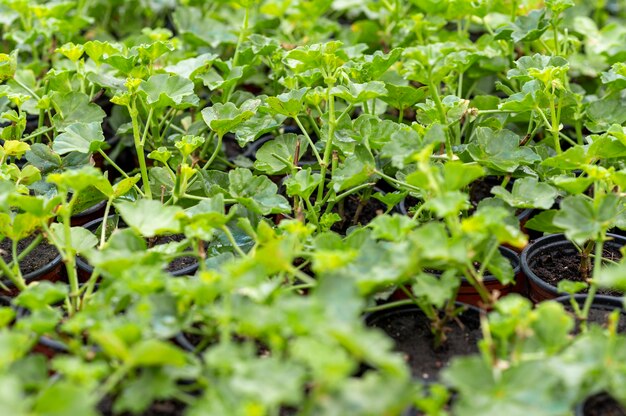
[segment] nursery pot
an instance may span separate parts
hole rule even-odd
[[[69,352],[69,348],[64,343],[54,340],[47,336],[40,336],[37,343],[34,347],[33,352],[42,354],[49,359],[53,358],[59,354],[64,354]]]
[[[79,281],[87,281],[93,272],[93,267],[83,258],[77,255],[76,259]],[[199,267],[199,263],[195,262],[194,264],[170,272],[171,275],[176,277],[181,276],[193,275]],[[93,233],[99,227],[102,222],[102,218],[99,218],[84,225],[85,228]],[[114,219],[113,214],[107,218],[110,219]]]
[[[603,415],[613,415],[617,416],[626,414],[626,410],[616,401],[612,397],[605,393],[600,393],[587,398],[587,399],[582,403],[575,408],[575,416]]]
[[[567,239],[564,234],[552,234],[540,238],[530,244],[522,251],[521,258],[521,268],[528,281],[528,292],[530,299],[534,302],[539,302],[543,300],[552,299],[560,296],[556,286],[545,281],[536,274],[534,269],[538,264],[539,259],[552,253],[560,252],[563,256],[571,255],[575,255],[578,251],[575,245]],[[618,250],[626,244],[626,238],[612,234],[606,234],[612,239],[604,242],[604,247]]]
[[[450,321],[446,326],[451,330],[446,333],[448,338],[445,342],[443,347],[435,351],[429,320],[420,308],[414,305],[404,305],[385,310],[376,311],[365,316],[366,326],[379,328],[393,339],[397,350],[404,354],[414,377],[425,382],[432,382],[437,380],[441,370],[446,367],[453,357],[477,353],[478,351],[477,342],[482,336],[480,328],[480,310],[472,306],[457,302],[456,305],[465,307],[465,311],[456,317],[463,324],[461,325],[455,320]]]
[[[104,213],[107,202],[105,199],[88,208],[76,214],[71,217],[71,226],[82,226],[90,222],[100,218],[104,215]]]
[[[62,258],[59,253],[55,258],[42,267],[41,267],[22,276],[27,286],[31,281],[46,281],[55,282],[61,280],[64,275],[63,268]],[[2,283],[10,290],[4,291],[4,295],[14,297],[18,295],[19,291],[13,282],[5,278]]]
[[[501,254],[509,260],[514,270],[515,284],[503,285],[495,276],[489,275],[484,276],[483,283],[489,292],[499,291],[502,296],[512,293],[526,293],[526,281],[520,271],[520,260],[518,254],[514,251],[506,247],[501,246],[499,249]],[[457,301],[475,306],[479,306],[482,300],[479,294],[473,286],[465,279],[463,279],[457,295]]]
[[[588,318],[588,322],[602,324],[606,323],[606,315],[615,310],[620,310],[620,321],[618,325],[618,332],[626,333],[626,310],[624,306],[622,298],[613,296],[599,295],[595,295],[592,302]],[[553,299],[562,304],[567,308],[571,304],[570,300],[572,297],[570,294]],[[573,297],[577,304],[582,308],[588,296],[587,294],[576,294]]]
[[[483,276],[483,283],[489,292],[499,291],[502,296],[512,293],[519,293],[525,295],[527,292],[527,283],[525,278],[521,272],[520,265],[520,260],[518,254],[514,251],[501,245],[499,248],[501,254],[509,260],[513,268],[514,272],[515,283],[504,285],[494,276],[490,275]],[[474,306],[475,307],[480,307],[482,300],[479,294],[473,286],[463,277],[457,296],[456,301]],[[402,290],[398,289],[389,298],[395,300],[408,299],[407,295]]]

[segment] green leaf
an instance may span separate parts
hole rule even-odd
[[[287,213],[291,211],[288,201],[282,196],[277,194],[278,186],[265,176],[253,176],[251,172],[247,169],[241,168],[229,171],[228,175],[229,179],[229,193],[240,203],[251,210],[260,214],[264,215],[280,213]]]
[[[27,161],[40,170],[43,174],[59,169],[62,165],[62,161],[60,156],[52,151],[50,147],[41,143],[35,143],[31,145],[30,150],[26,152],[25,157]]]
[[[375,217],[368,225],[372,230],[372,237],[378,239],[382,239],[390,241],[401,241],[416,227],[416,223],[407,216],[403,215],[395,214],[391,216],[387,215],[380,215]]]
[[[588,120],[585,125],[590,131],[600,133],[608,130],[611,125],[616,124],[624,124],[626,121],[626,99],[616,98],[609,97],[604,98],[590,103],[587,107],[586,113]]]
[[[439,277],[426,273],[422,273],[415,277],[415,282],[412,286],[412,291],[418,299],[425,299],[429,304],[434,306],[439,309],[443,308],[448,301],[457,293],[457,289],[461,283],[459,278],[453,272],[446,272]]]
[[[189,156],[197,149],[204,144],[205,138],[201,136],[187,135],[183,135],[180,139],[176,141],[175,146],[181,153],[183,157],[183,160]]]
[[[101,124],[97,122],[87,124],[85,123],[78,123],[67,126],[64,133],[60,134],[54,139],[52,148],[56,152],[61,155],[76,151],[82,153],[86,154],[94,152],[103,147],[105,139],[102,130]]]
[[[379,81],[371,81],[363,84],[353,83],[349,83],[348,86],[338,86],[331,89],[331,94],[344,100],[352,104],[360,103],[380,97],[387,94],[387,90],[384,83]]]
[[[305,96],[310,89],[306,87],[295,90],[292,90],[274,97],[267,97],[266,102],[272,112],[293,118],[297,117],[301,110]]]
[[[165,146],[162,146],[154,150],[147,155],[147,157],[151,159],[156,160],[164,164],[167,164],[167,161],[171,158],[172,154]]]
[[[549,23],[548,19],[545,19],[545,10],[533,10],[525,16],[518,16],[513,23],[497,30],[496,39],[505,39],[510,38],[515,42],[519,42],[523,41],[528,42],[539,39],[542,35],[549,27]]]
[[[166,342],[154,339],[149,339],[141,341],[130,348],[128,360],[130,364],[136,367],[143,366],[160,366],[165,365],[182,366],[187,362],[185,355],[181,350],[177,348],[171,343]]]
[[[299,148],[299,155],[305,154],[307,147],[307,142],[303,136],[290,133],[278,136],[274,139],[270,140],[261,146],[256,153],[256,160],[253,166],[258,170],[267,174],[284,174],[292,171],[294,167],[294,158],[296,149]]]
[[[126,202],[124,201],[116,203],[115,206],[125,223],[145,237],[155,237],[153,236],[173,233],[179,233],[181,228],[178,216],[183,210],[177,206],[168,206],[162,205],[159,201],[142,199],[134,202]]]
[[[210,53],[205,53],[191,58],[180,60],[175,64],[166,66],[164,70],[169,73],[173,74],[192,80],[194,79],[196,74],[202,71],[202,69],[209,67],[218,56]]]
[[[482,127],[478,127],[473,135],[471,143],[466,147],[473,159],[482,163],[486,166],[500,172],[512,172],[522,165],[530,165],[536,162],[540,161],[540,157],[532,150],[526,147],[520,147],[520,141],[518,136],[514,133],[508,130],[503,130],[496,132],[489,128]]]
[[[71,227],[70,232],[71,245],[78,255],[79,254],[83,253],[96,246],[98,242],[97,237],[91,232],[85,228],[81,227]],[[65,246],[68,244],[65,240],[65,230],[63,224],[55,223],[50,226],[50,228],[56,239],[61,245]]]
[[[368,149],[362,145],[358,145],[355,149],[354,154],[348,156],[342,165],[333,171],[332,185],[335,192],[339,192],[347,189],[352,188],[367,182],[374,173],[376,168],[374,158]]]
[[[61,380],[48,386],[36,397],[33,410],[37,414],[53,416],[70,415],[98,416],[98,412],[95,409],[97,398],[92,394],[86,394],[84,386],[72,384],[67,381]]]
[[[580,169],[582,166],[591,162],[591,158],[587,154],[587,150],[582,146],[578,145],[572,147],[557,155],[545,159],[541,164],[543,166],[556,168],[566,170],[571,170]]]
[[[467,164],[457,161],[451,161],[443,164],[443,175],[445,188],[450,191],[462,189],[479,178],[485,175],[484,169],[480,166],[476,164]]]
[[[512,206],[518,208],[529,208],[550,209],[554,204],[555,200],[558,195],[557,191],[551,186],[542,182],[540,183],[536,178],[528,177],[519,179],[513,182],[513,187],[511,192],[500,186],[493,187],[491,192]]]
[[[553,221],[554,225],[563,228],[568,239],[575,242],[580,245],[589,240],[596,240],[600,235],[601,231],[611,228],[619,212],[622,201],[616,194],[605,194],[596,204],[586,196],[582,195],[569,196],[562,201],[559,211],[555,215]]]
[[[260,103],[260,99],[252,99],[243,103],[240,108],[229,102],[225,104],[218,103],[202,110],[202,117],[206,124],[221,137],[228,132],[232,131],[239,125],[253,117]]]
[[[559,233],[563,232],[563,229],[554,225],[554,216],[557,214],[558,210],[549,210],[538,213],[531,218],[524,224],[525,228],[529,229],[543,232],[548,233]]]
[[[53,173],[47,176],[47,181],[55,184],[62,189],[69,192],[71,190],[78,193],[90,187],[96,188],[106,196],[110,196],[113,191],[109,182],[98,169],[91,166],[86,166],[80,169],[75,169],[63,171],[62,173]]]
[[[28,286],[25,290],[21,292],[15,300],[16,305],[27,308],[32,311],[48,308],[50,305],[54,305],[64,300],[68,293],[68,285],[61,283],[53,283],[46,281],[42,281]]]
[[[416,88],[411,86],[401,86],[388,83],[384,85],[388,93],[383,97],[381,99],[396,109],[404,109],[409,108],[425,98],[427,87]]]
[[[600,287],[615,290],[622,292],[626,292],[626,263],[622,262],[622,263],[605,267],[601,269],[594,279],[594,283]]]
[[[404,168],[405,164],[410,163],[412,156],[422,148],[422,138],[419,133],[418,133],[409,126],[403,126],[400,130],[393,133],[388,143],[384,145],[380,154],[381,156],[390,158],[393,166],[400,169]]]
[[[199,97],[194,92],[194,85],[192,81],[177,75],[158,74],[152,76],[146,81],[142,81],[139,89],[145,96],[148,105],[155,108],[171,107],[178,108],[185,108],[199,105]]]
[[[583,291],[587,289],[589,285],[585,282],[573,281],[565,279],[558,282],[557,289],[559,293],[575,294]]]
[[[317,173],[311,173],[311,168],[307,168],[297,172],[295,175],[290,176],[285,180],[285,184],[287,195],[291,197],[295,196],[299,196],[303,198],[308,199],[321,182],[322,181],[321,174]]]
[[[450,215],[456,215],[461,212],[461,211],[470,207],[468,194],[457,191],[448,191],[436,197],[430,199],[425,202],[424,207],[429,210],[435,213],[438,217],[443,218]]]
[[[242,147],[264,135],[273,131],[281,127],[285,119],[285,116],[281,115],[262,114],[258,111],[254,116],[238,125],[234,130],[236,139],[238,143]]]
[[[52,104],[57,112],[52,119],[52,124],[57,130],[62,131],[68,127],[76,123],[82,123],[86,124],[93,123],[97,123],[101,124],[106,114],[99,106],[90,102],[89,96],[83,93],[74,91],[63,94],[58,91],[52,95]]]

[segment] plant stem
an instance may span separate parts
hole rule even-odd
[[[100,242],[99,248],[102,249],[105,243],[106,239],[106,234],[107,222],[111,205],[113,201],[113,198],[109,198],[107,201],[105,208],[102,225],[101,231]]]
[[[4,276],[10,279],[21,292],[26,288],[26,284],[21,276],[16,276],[10,269],[2,257],[0,257],[0,270]]]
[[[222,142],[223,138],[222,135],[218,135],[218,140],[215,148],[211,156],[207,162],[205,164],[202,169],[205,170],[211,165],[217,156],[222,146]]]
[[[335,131],[336,124],[335,113],[335,107],[334,96],[330,93],[335,83],[329,82],[327,85],[328,118],[328,135],[325,148],[323,160],[320,167],[320,172],[322,179],[318,189],[317,199],[322,201],[325,187],[325,176],[332,152],[333,138]]]
[[[597,286],[595,282],[597,277],[600,272],[602,262],[602,258],[604,243],[605,233],[603,231],[599,241],[596,241],[595,246],[594,268],[592,274],[592,279],[589,291],[586,299],[584,305],[582,312],[582,316],[584,328],[586,329],[586,323],[590,309],[597,291]]]
[[[146,166],[144,151],[144,146],[140,134],[140,129],[138,121],[138,111],[135,104],[135,99],[133,99],[132,104],[128,108],[131,118],[133,133],[134,143],[140,167],[144,191],[144,197],[148,199],[152,199],[152,195]]]
[[[221,229],[225,234],[231,244],[233,248],[241,257],[245,257],[247,256],[245,252],[240,248],[230,230],[226,225],[225,225],[221,227]]]
[[[103,150],[99,149],[98,150],[99,154],[101,154],[106,161],[117,170],[120,174],[126,178],[130,178],[127,173],[116,164]],[[139,194],[143,196],[144,194],[142,190],[141,190],[136,184],[132,186],[137,190]]]
[[[304,127],[300,120],[298,116],[297,115],[294,119],[296,123],[302,132],[310,146],[320,166],[324,163],[313,141]]]

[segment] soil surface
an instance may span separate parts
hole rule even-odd
[[[556,287],[561,280],[584,281],[579,269],[581,262],[581,257],[578,251],[572,246],[563,248],[549,252],[544,252],[539,254],[533,258],[532,271],[540,278],[544,281]],[[618,262],[622,256],[618,249],[611,247],[605,247],[603,254],[603,258]],[[597,293],[600,294],[621,296],[621,293],[610,289],[599,289]],[[592,263],[590,273],[592,273],[593,267]]]
[[[447,366],[453,357],[458,356],[473,354],[478,352],[477,343],[481,336],[479,317],[474,311],[467,311],[456,320],[448,324],[447,339],[443,346],[436,351],[434,349],[434,338],[430,329],[430,322],[421,311],[414,309],[403,309],[398,311],[372,316],[368,321],[368,325],[379,328],[394,340],[397,351],[403,353],[413,375],[425,381],[433,381],[437,379],[441,370]]]
[[[56,248],[43,240],[39,245],[28,254],[25,258],[20,261],[20,271],[25,275],[34,271],[41,269],[55,259],[59,254]],[[12,261],[11,249],[12,251],[12,240],[6,238],[0,242],[0,252],[4,261],[8,263],[8,262]],[[18,253],[20,253],[33,241],[34,236],[18,241]]]
[[[587,398],[583,408],[583,416],[626,416],[626,409],[611,397],[604,393],[603,393]]]
[[[145,411],[140,414],[142,416],[183,416],[185,409],[185,405],[181,402],[173,400],[163,400],[161,401],[156,401],[149,406]],[[99,411],[102,416],[131,416],[134,414],[127,412],[121,413],[113,413],[113,400],[109,397],[107,397],[99,403],[98,408]]]
[[[362,201],[358,195],[349,195],[334,206],[332,211],[338,214],[343,220],[336,223],[330,229],[341,234],[345,234],[349,227],[361,224],[366,225],[379,215],[383,214],[386,210],[386,205],[380,201],[372,197],[366,201]]]
[[[589,311],[587,322],[597,324],[606,327],[607,321],[608,323],[608,318],[613,309],[607,305],[595,305],[595,303]],[[626,312],[621,312],[620,317],[617,328],[618,333],[626,333]],[[569,302],[563,304],[565,309],[573,314],[574,314],[573,308]],[[575,332],[579,332],[580,323],[577,319]],[[579,303],[581,310],[584,304],[585,303]]]
[[[181,256],[183,257],[178,257],[169,263],[165,270],[168,272],[172,273],[190,266],[197,263],[197,259],[192,256]],[[149,248],[157,245],[161,245],[173,242],[180,242],[185,238],[184,234],[176,234],[172,235],[158,236],[151,240],[146,238]],[[97,230],[90,229],[90,232],[99,234],[99,225]],[[124,228],[127,226],[121,222],[118,225],[119,228]],[[82,258],[83,261],[87,263],[86,259]]]
[[[185,256],[183,257],[179,257],[170,262],[166,268],[166,271],[170,272],[174,272],[196,264],[197,264],[197,259],[191,256]],[[158,236],[154,241],[154,245],[161,245],[166,244],[172,242],[180,242],[185,238],[184,234],[175,234],[177,235]]]

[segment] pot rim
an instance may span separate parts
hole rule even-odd
[[[196,263],[177,270],[172,272],[168,272],[171,276],[177,277],[193,275],[197,271],[199,267],[199,260]],[[80,256],[76,256],[76,264],[79,269],[87,273],[91,274],[94,269],[91,265]],[[82,227],[88,229],[86,230],[93,231],[89,228],[91,228],[100,224],[103,220],[103,218],[98,218],[83,225]],[[115,218],[115,214],[107,216],[107,219]]]
[[[98,202],[90,207],[80,212],[73,215],[72,216],[73,219],[77,219],[85,217],[90,215],[105,207],[107,202],[107,200],[103,200],[99,202]]]
[[[364,314],[362,318],[367,326],[372,326],[375,321],[387,317],[409,313],[417,312],[424,315],[424,313],[421,308],[414,304],[405,304],[403,305],[399,305],[395,307],[383,310],[371,312]],[[482,310],[475,306],[466,303],[455,301],[455,305],[458,307],[463,307],[466,309],[458,316],[463,316],[464,314],[469,313],[478,317]]]
[[[551,285],[539,277],[531,268],[528,261],[534,256],[535,252],[548,244],[552,244],[557,246],[566,245],[575,245],[572,241],[568,240],[563,233],[545,235],[539,238],[525,247],[520,256],[520,263],[522,271],[527,278],[542,289],[558,297],[563,293],[558,291],[556,286]],[[626,237],[620,236],[615,234],[607,233],[606,236],[612,238],[606,242],[621,242],[621,246],[626,245]]]

